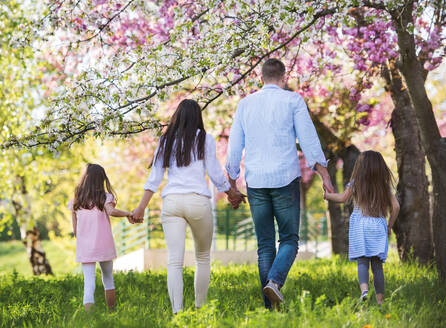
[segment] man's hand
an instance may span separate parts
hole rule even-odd
[[[330,177],[326,168],[321,165],[322,164],[316,163],[314,167],[317,173],[321,176],[323,184],[323,189],[329,193],[334,193],[334,188],[331,181]]]
[[[322,176],[323,186],[324,191],[328,192],[329,193],[334,193],[334,188],[332,184],[331,180],[329,176]]]
[[[226,193],[228,196],[228,200],[231,204],[233,209],[238,209],[239,206],[241,202],[246,203],[246,195],[242,194],[238,189],[237,187],[236,180],[233,179],[228,176],[228,179],[230,183],[230,188]]]

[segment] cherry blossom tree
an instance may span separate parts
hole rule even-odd
[[[54,148],[65,142],[80,141],[89,131],[98,136],[117,135],[127,135],[159,127],[159,121],[154,118],[154,114],[168,94],[184,88],[196,93],[205,108],[213,101],[222,95],[231,95],[237,91],[234,86],[259,84],[250,75],[264,59],[303,38],[310,38],[310,29],[319,18],[334,12],[334,8],[328,8],[321,2],[302,8],[298,2],[289,6],[277,7],[275,1],[167,1],[160,4],[156,2],[130,1],[124,4],[117,1],[69,1],[59,2],[51,1],[49,7],[41,11],[45,18],[29,26],[24,26],[17,38],[17,44],[30,38],[34,40],[33,46],[59,55],[59,62],[71,68],[70,63],[76,63],[76,71],[65,70],[65,86],[53,100],[53,105],[39,124],[38,130],[24,138],[11,137],[11,144],[32,145],[45,144]],[[45,37],[34,37],[41,34]]]
[[[414,112],[407,91],[403,85],[400,74],[395,64],[397,60],[398,53],[397,36],[391,21],[387,22],[374,19],[374,9],[361,8],[350,11],[350,15],[356,20],[352,26],[345,26],[341,29],[328,29],[330,35],[341,41],[347,54],[356,62],[354,68],[368,76],[368,82],[374,77],[383,77],[394,104],[391,124],[396,143],[395,146],[398,165],[398,194],[402,209],[399,217],[395,226],[399,252],[402,259],[407,259],[412,256],[416,257],[421,263],[427,263],[432,259],[433,253],[429,207],[428,182],[425,173],[425,153],[421,144],[420,135]],[[416,23],[418,55],[426,69],[433,70],[441,60],[442,52],[435,52],[441,46],[440,27],[434,23],[429,31],[426,21],[432,17],[426,16],[416,18]]]
[[[364,46],[367,50],[367,60],[376,63],[370,66],[380,68],[396,107],[392,120],[393,129],[399,131],[395,133],[397,147],[404,148],[404,152],[397,152],[400,178],[409,179],[399,185],[399,196],[407,201],[401,214],[418,215],[414,229],[408,229],[401,224],[396,226],[403,240],[399,240],[400,251],[407,252],[412,241],[418,245],[415,256],[428,260],[431,252],[429,245],[428,222],[422,217],[427,217],[429,211],[426,206],[427,180],[424,175],[424,160],[419,154],[426,153],[432,172],[434,201],[433,206],[433,236],[438,270],[442,278],[446,278],[446,244],[440,236],[446,232],[446,213],[444,205],[446,194],[446,170],[445,166],[446,146],[440,134],[424,84],[429,71],[438,66],[445,54],[445,38],[444,29],[446,25],[446,9],[444,1],[396,1],[392,2],[364,1],[364,5],[370,9],[369,17],[376,22],[363,24],[356,14],[356,22],[353,26],[364,25],[349,31],[353,34],[363,34],[363,38],[355,36],[350,50],[355,51],[355,44],[365,39]],[[389,21],[388,31],[393,35],[393,42],[387,42],[386,46],[381,45],[390,38],[381,37],[383,28],[367,29],[371,25],[376,27],[378,20]],[[364,69],[363,60],[358,55],[358,69]],[[420,131],[412,124],[403,122],[413,122],[415,117],[418,123]],[[415,167],[419,174],[411,178],[412,172]],[[379,55],[380,51],[387,52],[387,58]],[[407,161],[412,161],[412,166]]]
[[[446,152],[424,85],[428,71],[439,65],[444,55],[445,1],[374,1],[354,0],[330,1],[202,1],[176,0],[160,2],[131,0],[126,2],[99,1],[49,1],[46,6],[36,7],[34,21],[30,24],[24,24],[16,34],[15,45],[31,44],[41,56],[51,56],[63,69],[56,74],[51,107],[45,112],[41,121],[26,136],[11,134],[7,146],[19,145],[26,146],[44,145],[55,150],[62,144],[83,141],[86,135],[92,134],[98,137],[131,135],[149,129],[161,128],[162,124],[157,117],[158,110],[167,97],[180,91],[197,98],[206,110],[222,96],[243,95],[259,87],[259,64],[270,55],[284,58],[302,94],[310,91],[305,83],[313,76],[338,75],[344,59],[337,52],[320,46],[321,42],[331,42],[338,48],[344,48],[354,61],[349,103],[355,104],[356,122],[366,126],[371,124],[369,113],[380,113],[379,107],[368,101],[366,95],[376,77],[380,76],[383,68],[392,68],[401,75],[420,128],[420,139],[431,167],[434,192],[433,216],[435,249],[439,271],[443,278],[446,271],[446,244],[439,236],[446,231],[446,212],[440,205],[446,203],[446,171],[444,167]],[[303,56],[302,52],[312,48],[321,50],[314,57]],[[358,22],[355,11],[366,8],[362,14],[365,24]]]

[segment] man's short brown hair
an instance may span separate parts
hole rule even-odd
[[[271,59],[266,60],[262,67],[262,76],[265,81],[280,81],[283,77],[285,73],[285,65],[280,60],[273,58],[269,58]]]

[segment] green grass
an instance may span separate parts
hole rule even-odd
[[[57,276],[63,274],[80,272],[78,265],[75,261],[75,239],[65,239],[60,238],[50,241],[46,240],[42,242],[46,254],[53,271]],[[28,276],[32,276],[32,270],[27,256],[26,249],[21,241],[9,241],[7,242],[0,242],[0,274],[4,274],[11,273],[15,271],[22,275]],[[245,250],[245,239],[238,239],[235,246],[233,238],[230,238],[228,242],[228,250]],[[165,248],[165,241],[163,236],[152,238],[150,244],[151,248]],[[217,242],[217,246],[218,250],[222,250],[226,249],[226,241],[225,236],[218,235]],[[193,238],[188,228],[188,238],[186,238],[186,250],[194,250]],[[248,250],[255,250],[256,242],[253,238],[248,241]],[[138,249],[136,247],[129,251]]]
[[[193,269],[184,269],[185,292],[185,311],[176,316],[172,315],[167,291],[165,270],[140,273],[115,273],[115,283],[117,290],[117,307],[115,312],[107,313],[99,273],[97,273],[96,305],[93,313],[85,314],[82,305],[82,275],[62,275],[42,278],[26,277],[19,274],[0,274],[0,327],[204,327],[363,327],[367,325],[374,327],[446,327],[446,289],[444,284],[439,283],[435,270],[411,264],[401,264],[394,254],[385,265],[386,285],[386,300],[381,310],[377,307],[373,293],[366,303],[358,303],[359,292],[355,264],[338,258],[295,262],[283,291],[286,300],[282,313],[264,311],[262,302],[256,266],[213,266],[208,303],[203,309],[195,310],[193,304]]]
[[[75,245],[74,239],[56,239],[58,240],[47,241],[43,241],[42,244],[50,264],[56,275],[61,274],[71,273],[76,270],[78,265],[75,261],[74,253]],[[27,256],[26,249],[22,242],[18,241],[10,241],[8,242],[0,242],[0,274],[4,274],[16,272],[25,276],[32,276],[32,269]]]

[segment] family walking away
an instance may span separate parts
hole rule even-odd
[[[147,206],[160,185],[167,169],[167,182],[161,194],[163,200],[161,218],[168,254],[167,286],[173,314],[183,310],[183,270],[185,247],[186,227],[190,227],[194,239],[196,268],[194,281],[195,305],[198,309],[206,303],[210,278],[210,252],[214,227],[207,175],[219,192],[225,192],[234,210],[247,198],[237,188],[243,153],[248,200],[254,225],[257,242],[259,279],[265,308],[279,310],[284,298],[281,292],[298,251],[300,206],[300,169],[296,141],[298,141],[309,167],[319,174],[322,180],[325,199],[338,202],[353,200],[355,207],[350,219],[349,234],[349,259],[358,262],[358,275],[362,299],[367,298],[369,264],[372,268],[377,302],[381,305],[384,295],[384,277],[382,266],[386,259],[388,248],[388,234],[398,214],[399,204],[392,192],[392,175],[380,153],[368,150],[358,157],[350,182],[342,194],[335,194],[327,169],[327,162],[304,100],[299,94],[286,89],[285,65],[277,59],[267,59],[262,68],[263,88],[241,100],[238,104],[230,132],[225,174],[217,159],[215,139],[206,132],[200,106],[196,101],[188,99],[181,101],[157,145],[149,174],[139,206],[131,212],[116,209],[116,196],[103,168],[96,164],[88,164],[74,195],[74,199],[69,205],[72,211],[73,228],[76,239],[76,261],[82,263],[84,278],[84,306],[88,311],[94,303],[95,277],[95,264],[99,261],[107,306],[112,309],[115,305],[115,289],[112,271],[116,254],[109,216],[127,217],[130,223],[141,223]],[[275,221],[278,227],[279,246],[276,250]],[[385,217],[390,213],[388,224]]]

